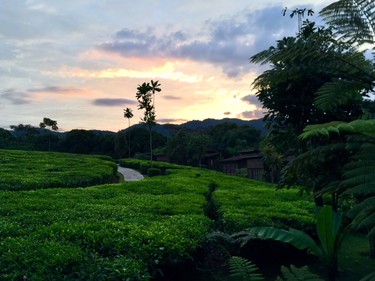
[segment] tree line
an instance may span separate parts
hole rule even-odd
[[[30,125],[20,124],[18,125],[12,125],[12,131],[3,129],[0,129],[0,149],[17,149],[26,150],[53,151],[86,154],[99,154],[108,155],[116,159],[129,157],[134,158],[149,159],[149,128],[143,125],[136,125],[116,133],[112,132],[76,129],[64,133],[51,131]],[[231,123],[223,123],[204,129],[176,129],[176,133],[168,137],[156,131],[152,131],[153,147],[153,153],[167,155],[173,163],[197,166],[200,166],[203,155],[208,151],[214,151],[222,155],[222,157],[229,157],[235,155],[241,150],[258,148],[262,137],[260,131],[250,126]]]

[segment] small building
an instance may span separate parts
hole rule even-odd
[[[165,154],[153,154],[153,158],[155,161],[164,162],[170,162],[169,156]]]
[[[208,169],[219,170],[220,168],[220,162],[221,156],[219,152],[212,150],[208,150],[202,157],[201,161],[202,167],[204,167]]]
[[[249,178],[257,180],[264,180],[264,164],[262,156],[259,151],[255,150],[247,150],[239,152],[239,155],[224,159],[220,161],[222,166],[222,171],[227,174],[232,175],[240,175],[244,172]]]

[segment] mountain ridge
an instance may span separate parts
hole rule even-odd
[[[250,126],[256,129],[260,130],[262,135],[266,135],[268,131],[265,127],[265,124],[263,120],[264,119],[245,120],[234,118],[215,119],[211,118],[209,118],[202,120],[193,120],[180,124],[157,124],[153,127],[153,131],[161,134],[167,137],[174,135],[177,131],[182,129],[195,131],[204,130],[217,125],[225,123],[230,123],[235,124],[239,126]],[[132,128],[146,126],[140,122],[139,124],[135,124],[130,127],[120,131],[126,131]]]

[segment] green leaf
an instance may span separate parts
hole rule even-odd
[[[320,248],[312,238],[305,233],[301,231],[291,228],[287,231],[282,229],[278,229],[271,227],[255,227],[249,229],[251,234],[255,234],[258,238],[265,239],[270,239],[290,244],[298,249],[303,250],[308,249],[311,253],[320,257],[323,254]]]
[[[332,206],[328,205],[324,205],[322,208],[318,209],[317,214],[317,231],[319,239],[321,243],[322,250],[324,254],[324,257],[326,261],[330,260],[335,254],[336,248],[336,239],[339,233],[341,225],[342,217],[334,212]]]

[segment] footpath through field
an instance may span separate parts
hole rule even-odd
[[[144,179],[143,175],[139,173],[139,172],[132,169],[122,167],[118,166],[118,172],[122,174],[124,176],[124,180],[127,181],[136,181]]]

